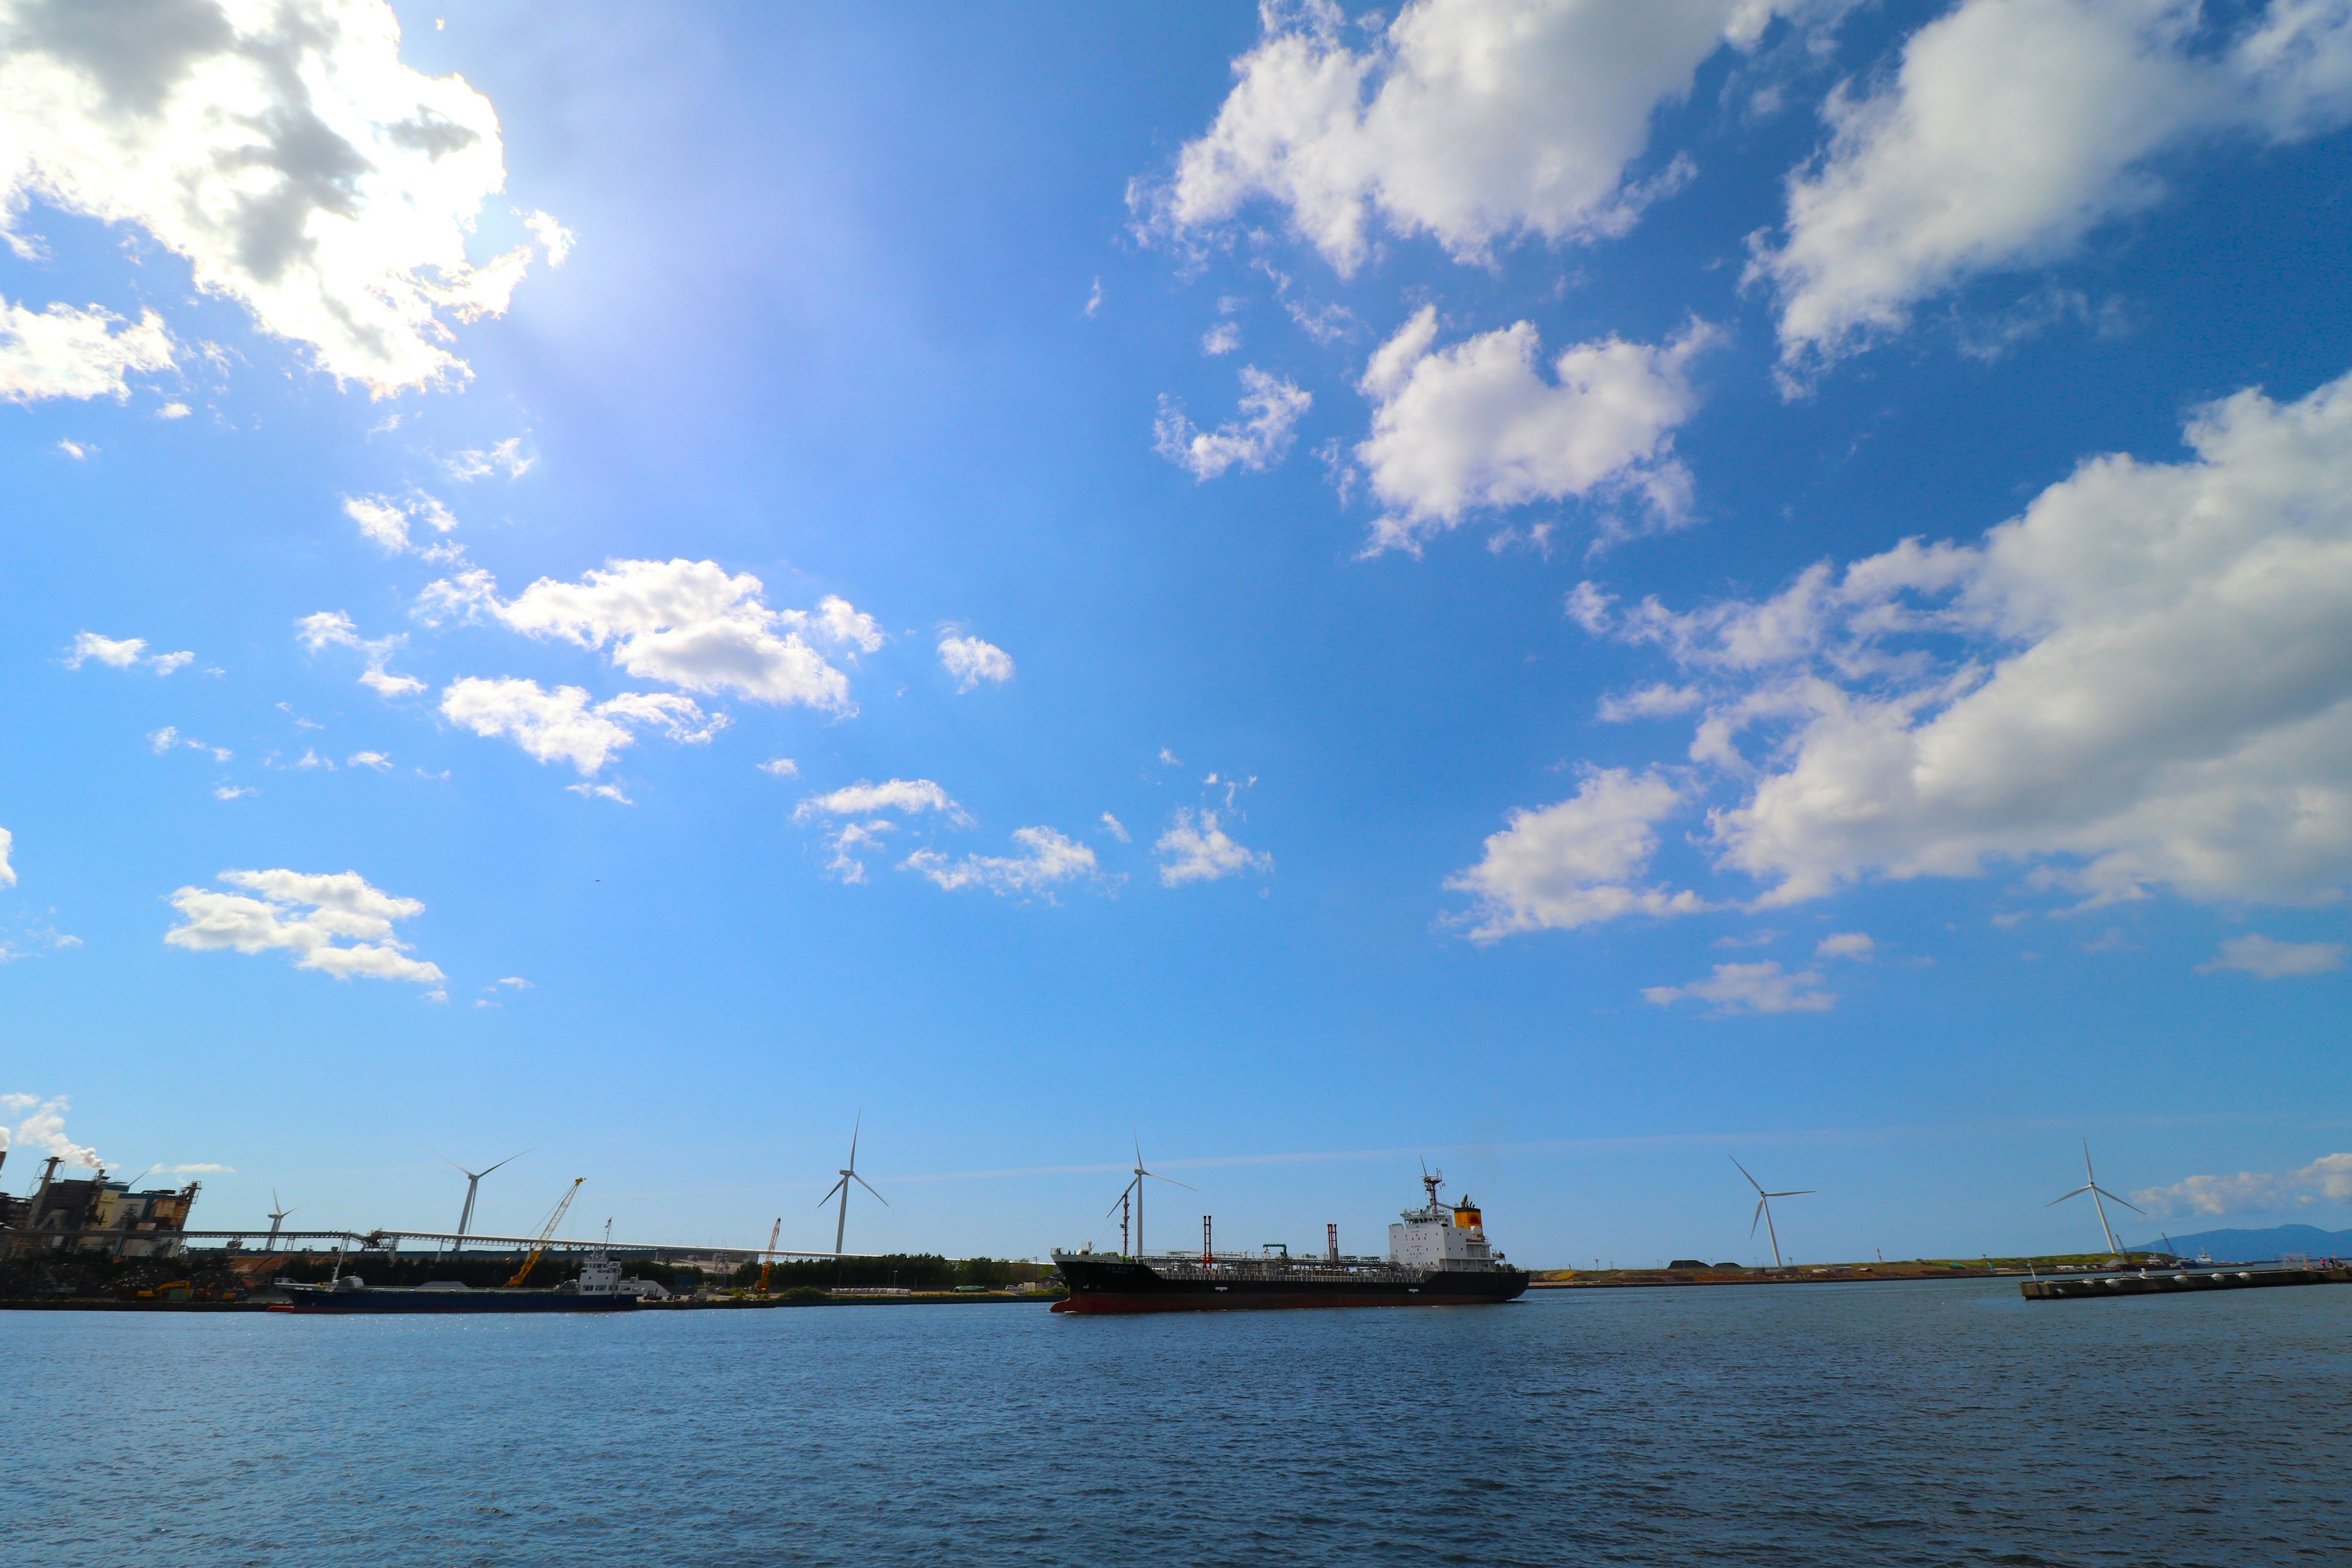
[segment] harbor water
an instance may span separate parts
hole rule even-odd
[[[2027,1304],[2011,1281],[1548,1292],[1503,1307],[1071,1319],[1030,1305],[875,1306],[567,1317],[372,1318],[0,1311],[10,1391],[11,1478],[0,1504],[11,1560],[68,1568],[163,1564],[750,1564],[1978,1563],[2252,1564],[2352,1561],[2345,1463],[2352,1436],[2352,1288]]]

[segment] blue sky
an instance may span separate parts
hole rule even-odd
[[[852,1246],[1024,1254],[1102,1236],[1131,1139],[1198,1194],[1162,1190],[1152,1235],[1373,1242],[1426,1156],[1485,1203],[1500,1245],[1529,1262],[1756,1256],[1734,1154],[1794,1199],[1782,1241],[1806,1258],[2073,1247],[2096,1238],[2091,1215],[2047,1210],[2091,1139],[2103,1179],[2174,1232],[2271,1217],[2352,1225],[2342,1037],[2352,793],[2352,304],[2342,284],[2352,18],[2329,6],[2023,0],[1874,6],[1425,0],[1379,18],[1327,8],[579,7],[559,30],[533,7],[173,2],[117,33],[65,6],[0,5],[0,280],[1,624],[0,1070],[18,1189],[45,1151],[204,1171],[203,1221],[253,1223],[274,1190],[321,1224],[447,1226],[468,1164],[534,1150],[483,1185],[481,1226],[524,1229],[580,1174],[581,1209],[634,1237],[824,1246],[820,1195],[862,1110],[861,1166],[891,1202],[852,1215]]]

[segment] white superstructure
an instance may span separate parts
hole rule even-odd
[[[1449,1207],[1436,1196],[1444,1175],[1439,1173],[1423,1176],[1428,1200],[1423,1207],[1402,1212],[1400,1222],[1389,1226],[1389,1262],[1403,1267],[1446,1270],[1492,1270],[1500,1260],[1484,1237],[1481,1213],[1467,1194]]]

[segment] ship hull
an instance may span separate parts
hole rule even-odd
[[[1051,1310],[1076,1314],[1499,1304],[1524,1295],[1530,1277],[1517,1269],[1403,1271],[1390,1269],[1366,1270],[1360,1275],[1301,1268],[1292,1278],[1280,1271],[1182,1278],[1167,1275],[1143,1263],[1118,1259],[1064,1258],[1056,1260],[1071,1293]]]
[[[586,1296],[550,1290],[515,1290],[298,1289],[289,1302],[270,1305],[268,1311],[291,1314],[348,1315],[352,1314],[595,1313],[634,1310],[638,1303],[635,1296]]]

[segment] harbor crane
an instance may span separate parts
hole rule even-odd
[[[763,1298],[768,1294],[770,1275],[781,1230],[782,1216],[778,1216],[772,1227],[772,1233],[767,1250],[763,1255],[756,1293]]]
[[[559,1201],[536,1238],[531,1249],[515,1273],[507,1282],[507,1288],[515,1289],[522,1286],[547,1247],[549,1242],[572,1204],[585,1178],[577,1178]]]

